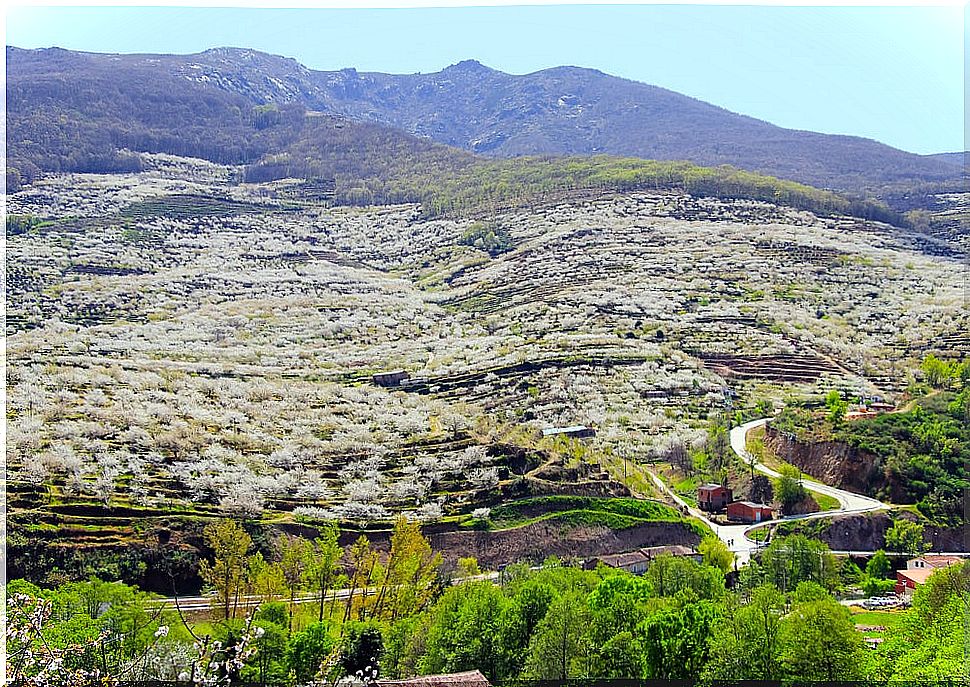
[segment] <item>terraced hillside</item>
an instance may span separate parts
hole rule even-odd
[[[200,522],[226,512],[274,527],[296,527],[326,519],[377,529],[402,510],[454,533],[468,532],[478,510],[543,495],[592,497],[655,496],[641,463],[661,458],[674,438],[702,447],[710,418],[726,410],[831,390],[889,394],[903,386],[925,352],[968,331],[959,258],[927,251],[912,233],[857,219],[828,218],[756,201],[724,201],[660,191],[607,195],[492,213],[476,220],[506,230],[511,245],[495,255],[461,243],[473,219],[427,219],[416,205],[331,208],[327,200],[279,198],[284,182],[228,185],[235,168],[158,154],[140,174],[52,176],[8,197],[9,212],[35,219],[7,233],[8,472],[12,567],[29,563],[76,573],[124,551],[179,549],[190,567]],[[542,428],[594,426],[597,436],[583,441],[542,437]],[[411,375],[403,386],[381,387],[371,375],[399,368]],[[567,541],[573,528],[593,526],[581,518],[560,527]],[[617,528],[621,519],[596,516],[596,527]],[[153,553],[123,564],[136,571]]]

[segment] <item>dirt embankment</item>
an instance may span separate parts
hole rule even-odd
[[[458,530],[446,525],[430,525],[422,529],[434,550],[440,552],[445,560],[452,563],[463,557],[475,557],[483,569],[494,569],[502,565],[517,562],[539,563],[549,556],[556,556],[564,560],[628,551],[647,546],[679,544],[696,547],[701,537],[682,522],[650,522],[619,530],[613,530],[604,526],[568,525],[553,519],[533,523],[514,529],[490,531],[482,530]],[[363,532],[376,550],[385,551],[389,548],[390,530],[359,532],[341,532],[341,544],[347,546]]]
[[[633,550],[642,547],[666,544],[680,544],[697,547],[701,538],[683,523],[669,522],[646,523],[621,530],[612,530],[604,526],[568,526],[552,521],[542,521],[511,530],[428,533],[433,549],[441,551],[446,560],[456,560],[461,557],[474,556],[484,568],[495,568],[503,564],[521,561],[540,562],[551,554],[564,559],[587,558],[599,555]]]
[[[824,542],[833,550],[870,551],[885,548],[885,533],[892,525],[893,521],[885,511],[875,513],[838,515],[826,520],[803,521],[803,526],[811,529],[807,534]],[[925,526],[924,537],[934,551],[962,552],[970,551],[963,529],[958,527],[951,528],[931,526]],[[917,516],[906,512],[896,515],[897,519],[917,520]]]
[[[889,481],[882,463],[877,456],[854,448],[843,443],[830,441],[803,442],[790,435],[782,433],[767,425],[764,439],[766,447],[783,460],[799,468],[805,473],[830,485],[863,494],[873,495],[886,487]]]

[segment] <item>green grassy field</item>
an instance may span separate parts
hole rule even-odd
[[[631,498],[614,498],[552,495],[518,500],[493,508],[489,520],[490,529],[513,529],[544,520],[555,519],[569,525],[602,525],[615,529],[623,529],[647,522],[683,522],[702,536],[707,532],[701,524],[685,518],[676,510],[660,502]]]
[[[834,497],[812,491],[811,494],[812,496],[818,504],[821,510],[825,511],[828,510],[837,510],[840,506],[839,501]]]
[[[852,620],[857,625],[876,627],[885,627],[887,630],[899,626],[902,622],[904,618],[904,613],[898,610],[890,611],[870,611],[858,609],[858,607],[852,607]],[[885,632],[875,631],[866,631],[865,635],[877,637],[882,636]]]
[[[747,536],[751,539],[755,541],[762,541],[766,538],[769,531],[767,527],[760,527],[760,528],[750,531]]]

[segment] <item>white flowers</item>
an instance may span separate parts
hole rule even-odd
[[[154,638],[159,638],[167,636],[169,632],[169,627],[163,625],[158,627],[154,634]]]
[[[685,352],[742,348],[753,353],[790,353],[797,345],[815,348],[856,369],[888,374],[908,361],[893,362],[888,346],[932,341],[965,323],[960,263],[915,253],[880,232],[844,232],[810,216],[752,203],[732,203],[653,193],[633,193],[607,200],[509,214],[503,218],[528,250],[479,264],[451,250],[468,222],[420,220],[416,207],[314,209],[285,215],[140,219],[132,228],[161,236],[156,246],[134,245],[120,227],[64,233],[54,224],[39,235],[8,237],[8,264],[35,276],[47,289],[11,291],[7,309],[28,326],[8,337],[9,409],[7,454],[12,476],[31,483],[55,482],[65,495],[95,494],[107,502],[123,496],[140,505],[163,493],[174,501],[192,500],[246,517],[296,500],[295,514],[313,518],[374,520],[408,508],[416,518],[432,519],[450,502],[426,504],[442,490],[494,489],[498,479],[495,461],[480,443],[499,440],[515,426],[593,425],[612,446],[688,454],[702,440],[690,434],[719,403],[722,381]],[[173,191],[178,184],[221,191],[226,167],[149,155],[152,168],[142,175],[50,177],[8,199],[13,211],[41,216],[114,216],[129,203]],[[469,381],[432,394],[377,388],[366,381],[372,372],[399,367],[433,383],[443,375]],[[70,262],[109,260],[147,271],[134,278],[64,277]],[[863,271],[850,263],[825,270],[798,256],[798,249],[817,245],[872,262]],[[570,358],[643,356],[642,365],[556,365]],[[109,324],[68,324],[103,305],[130,319]],[[765,245],[791,245],[780,260],[766,260]],[[543,363],[525,374],[508,368],[518,363]],[[779,295],[789,284],[802,284],[792,299]],[[235,186],[229,191],[239,199],[257,191]],[[286,256],[324,256],[296,263]],[[700,212],[696,221],[675,216]]]

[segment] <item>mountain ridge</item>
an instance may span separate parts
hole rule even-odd
[[[522,75],[507,74],[469,58],[432,73],[396,75],[345,68],[334,71],[313,70],[292,58],[245,48],[219,47],[188,55],[80,53],[59,48],[28,50],[7,46],[8,80],[16,92],[30,79],[46,80],[56,65],[72,60],[80,81],[88,77],[117,86],[128,70],[166,82],[174,98],[182,81],[196,85],[184,97],[217,99],[216,90],[227,94],[223,106],[232,112],[254,106],[279,107],[298,105],[313,112],[392,127],[422,138],[490,157],[593,155],[603,154],[668,161],[683,160],[706,166],[726,165],[863,197],[914,185],[954,184],[962,171],[948,159],[912,154],[860,137],[791,130],[660,87],[610,75],[589,67],[557,66]]]

